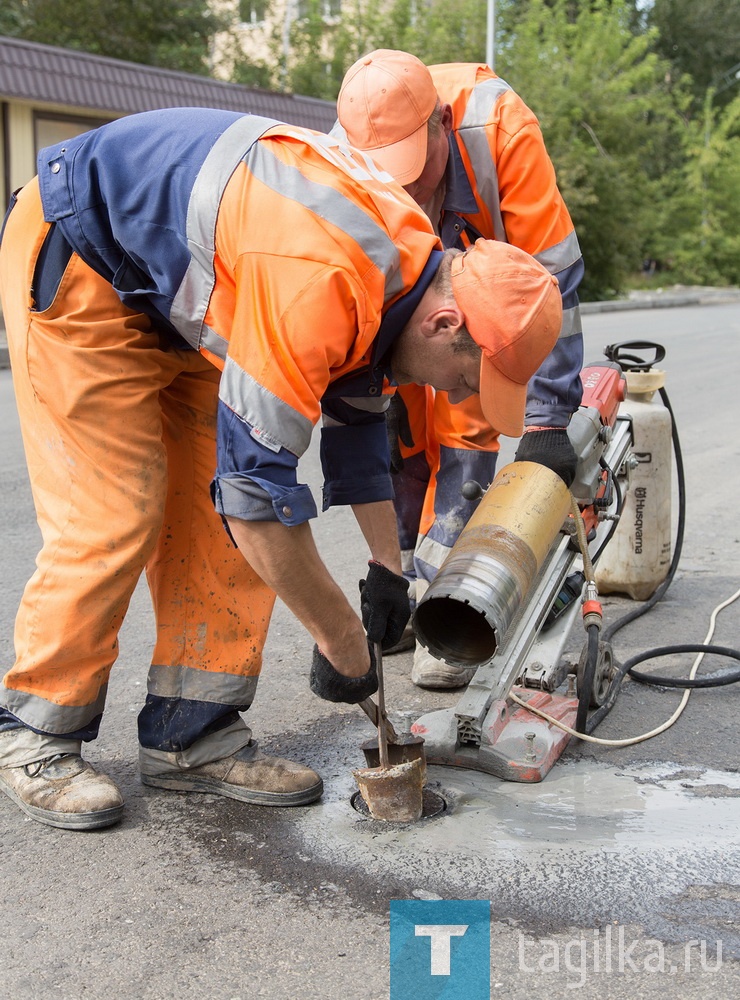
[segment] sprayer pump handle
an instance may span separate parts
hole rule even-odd
[[[654,342],[646,341],[627,341],[605,347],[604,354],[610,360],[618,363],[623,371],[648,371],[663,360],[666,352],[664,347]],[[628,351],[652,351],[656,352],[651,361],[631,353],[624,353]]]

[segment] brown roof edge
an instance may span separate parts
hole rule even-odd
[[[11,98],[63,105],[73,108],[124,114],[175,106],[215,107],[236,111],[254,113],[327,132],[335,122],[335,103],[314,98],[268,91],[197,75],[173,71],[0,35],[0,99]]]

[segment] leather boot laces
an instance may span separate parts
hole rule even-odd
[[[28,777],[32,778],[38,776],[49,764],[61,759],[69,757],[75,757],[80,755],[67,752],[61,752],[34,762],[24,765],[24,770]]]

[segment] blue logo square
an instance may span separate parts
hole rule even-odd
[[[490,1000],[490,901],[468,901],[390,900],[390,1000]]]

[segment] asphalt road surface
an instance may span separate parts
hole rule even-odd
[[[352,810],[352,768],[364,765],[359,746],[373,731],[356,709],[322,703],[307,690],[311,640],[280,604],[276,610],[251,725],[265,749],[292,754],[322,771],[327,789],[321,804],[291,811],[249,807],[208,795],[185,795],[141,787],[136,772],[136,716],[143,700],[153,630],[146,591],[140,585],[124,626],[101,737],[87,752],[120,784],[128,803],[123,823],[109,830],[85,834],[56,830],[29,820],[4,797],[0,801],[3,863],[1,996],[37,1000],[254,1000],[381,1000],[389,995],[389,900],[490,900],[491,909],[491,995],[518,999],[740,996],[740,840],[739,687],[694,692],[677,724],[657,738],[622,749],[573,743],[541,785],[512,784],[475,772],[431,767],[431,783],[448,801],[445,813],[410,827],[380,824]],[[712,610],[738,589],[740,305],[718,305],[586,315],[586,361],[596,360],[606,343],[647,338],[666,346],[667,389],[676,414],[687,474],[687,529],[679,572],[663,603],[614,639],[618,658],[661,644],[704,641]],[[10,372],[0,373],[0,516],[3,538],[0,652],[11,663],[13,616],[39,544],[14,408]],[[596,734],[611,739],[643,733],[669,718],[681,695],[626,682],[615,707]],[[317,519],[315,531],[323,556],[348,593],[354,594],[368,557],[350,514],[335,509]],[[417,714],[456,703],[458,695],[420,691],[408,679],[411,655],[386,660],[388,706]],[[718,615],[714,643],[738,647],[740,600]],[[622,598],[605,600],[607,623],[632,606]],[[304,477],[320,487],[314,449],[304,462]],[[723,668],[733,661],[707,660],[706,670]],[[576,658],[584,638],[573,635]]]

